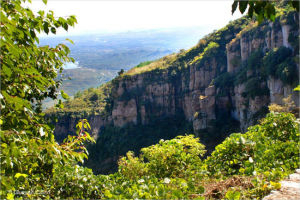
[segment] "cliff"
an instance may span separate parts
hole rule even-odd
[[[197,45],[191,49],[167,56],[144,66],[134,68],[96,89],[91,89],[79,95],[73,100],[66,102],[63,110],[57,113],[59,118],[55,131],[58,140],[62,140],[69,132],[74,132],[75,122],[82,117],[88,118],[92,128],[92,133],[98,140],[96,145],[90,147],[91,155],[88,164],[98,172],[107,172],[111,170],[110,164],[116,161],[120,155],[130,150],[138,151],[142,147],[156,142],[162,138],[167,139],[179,134],[183,134],[187,131],[192,131],[211,149],[231,132],[240,130],[244,131],[267,113],[267,106],[272,103],[283,104],[282,99],[291,95],[294,102],[299,106],[299,95],[292,90],[299,83],[299,64],[298,60],[299,44],[299,17],[297,12],[287,12],[276,18],[275,22],[265,22],[259,25],[244,18],[235,21],[223,28],[201,39]]]

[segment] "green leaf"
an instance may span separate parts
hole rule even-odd
[[[107,198],[111,199],[113,196],[109,190],[105,190],[104,194]]]
[[[47,35],[49,32],[49,27],[47,26],[49,26],[48,22],[45,22],[43,25],[44,31]]]
[[[63,27],[67,32],[68,30],[68,25],[69,24],[65,23],[64,22]]]
[[[231,200],[239,200],[240,198],[240,192],[236,191],[229,190],[226,194],[225,197],[226,199]]]
[[[52,27],[51,28],[51,32],[54,34],[56,34],[56,28]]]
[[[14,198],[14,194],[12,193],[8,193],[6,197],[6,199],[11,200],[15,199]]]
[[[8,65],[2,65],[2,73],[8,76],[8,79],[12,74],[12,70],[11,69],[6,66]]]
[[[24,177],[25,179],[28,175],[27,174],[17,173],[16,172],[15,178]]]
[[[30,29],[30,34],[32,38],[36,38],[36,36],[35,31],[31,30]]]
[[[233,4],[232,5],[232,12],[231,10],[232,14],[236,11],[236,10],[238,3],[239,2],[235,0]]]
[[[47,0],[42,0],[44,4],[47,4]]]
[[[254,9],[253,2],[251,2],[251,5],[249,2],[249,5],[248,14],[251,19],[253,16]]]
[[[70,43],[74,45],[74,43],[71,39],[67,38],[65,39],[70,42]]]
[[[62,90],[61,89],[61,94],[62,98],[67,100],[68,99],[70,98],[67,93],[66,93]]]
[[[242,14],[244,13],[248,5],[248,1],[239,1],[239,9]]]
[[[300,85],[298,85],[295,89],[294,87],[294,91],[300,91]]]

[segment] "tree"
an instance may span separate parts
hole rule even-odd
[[[121,69],[118,73],[119,77],[120,76],[124,74],[124,69]]]
[[[299,13],[299,1],[283,1],[275,2],[277,1],[259,0],[252,0],[248,1],[244,0],[234,0],[234,2],[232,5],[232,14],[235,12],[238,7],[239,11],[243,14],[248,8],[247,14],[248,12],[249,17],[257,16],[256,17],[259,23],[263,21],[264,19],[268,19],[274,21],[275,19],[276,12],[275,8],[275,4],[288,4],[298,11]]]
[[[75,16],[71,16],[67,18],[56,18],[51,10],[47,13],[40,11],[35,15],[29,8],[25,8],[23,4],[27,0],[2,0],[0,10],[0,34],[1,38],[0,47],[1,53],[0,57],[1,73],[1,92],[0,96],[1,106],[1,113],[0,120],[1,128],[0,132],[1,140],[1,199],[7,199],[19,197],[27,198],[48,197],[52,197],[59,189],[54,185],[60,185],[52,181],[66,181],[59,179],[55,179],[63,167],[82,161],[87,157],[85,148],[83,145],[86,140],[94,141],[85,130],[89,129],[89,125],[85,119],[78,124],[78,135],[67,139],[64,144],[59,145],[55,142],[53,132],[53,127],[50,127],[45,120],[41,102],[47,98],[56,99],[61,80],[56,80],[57,74],[63,70],[62,66],[64,62],[75,61],[67,55],[70,52],[68,47],[63,44],[59,44],[55,47],[43,46],[39,46],[38,33],[55,34],[58,28],[62,28],[66,30],[77,22]],[[62,97],[67,98],[67,95],[61,90]]]

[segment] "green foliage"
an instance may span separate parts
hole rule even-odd
[[[136,67],[135,65],[136,68],[142,67],[148,65],[154,61],[146,61],[144,62],[139,63]]]
[[[198,56],[194,57],[194,59],[191,63],[191,64],[195,63],[201,65],[202,65],[210,58],[217,53],[218,47],[219,49],[219,44],[218,44],[215,42],[210,42]]]
[[[262,86],[262,80],[258,77],[255,77],[248,79],[246,83],[245,84],[245,90],[242,95],[244,96],[242,97],[250,98],[254,99],[256,96],[260,96],[269,95],[269,90],[267,86]]]
[[[121,69],[118,73],[119,77],[120,76],[124,74],[124,69]]]
[[[117,161],[120,156],[124,156],[128,151],[132,151],[136,154],[138,154],[142,148],[158,143],[162,139],[168,140],[173,138],[184,133],[192,131],[192,124],[185,120],[183,117],[176,116],[172,118],[157,119],[153,121],[146,125],[128,125],[122,128],[118,128],[113,126],[107,126],[103,127],[100,131],[101,133],[97,139],[96,144],[92,145],[88,148],[90,154],[85,166],[92,168],[95,174],[104,173],[112,173],[117,171]]]
[[[94,141],[86,131],[90,127],[86,120],[80,121],[77,128],[78,132],[77,136],[69,136],[61,146],[54,140],[53,129],[46,124],[41,107],[42,100],[57,97],[57,91],[61,81],[56,79],[57,73],[62,71],[62,64],[73,60],[68,56],[69,48],[63,44],[53,47],[38,45],[39,41],[37,33],[55,34],[57,29],[61,27],[66,30],[77,22],[73,15],[66,19],[54,17],[52,10],[47,13],[40,10],[36,16],[30,9],[22,7],[23,1],[18,0],[12,1],[3,0],[1,4],[0,11],[1,29],[0,33],[1,37],[0,47],[1,51],[0,61],[1,69],[1,93],[0,97],[1,105],[1,128],[0,132],[1,142],[1,190],[0,195],[1,199],[23,198],[25,199],[54,198],[58,195],[62,197],[95,198],[99,195],[91,186],[80,184],[84,175],[93,176],[91,172],[81,167],[75,167],[80,171],[78,181],[68,185],[64,184],[74,179],[74,163],[83,162],[87,157],[87,151],[83,145],[89,141]],[[82,193],[81,185],[86,187],[86,192]],[[63,98],[69,98],[65,93],[61,91]],[[64,196],[64,192],[69,193]]]
[[[119,162],[119,172],[125,175],[127,174],[129,179],[137,178],[141,175],[147,175],[154,176],[159,178],[168,177],[182,177],[191,176],[191,171],[196,171],[201,165],[201,160],[199,156],[203,156],[205,152],[204,145],[200,144],[198,139],[195,138],[191,135],[185,137],[179,136],[174,139],[168,141],[161,140],[158,144],[145,148],[141,149],[140,159],[132,156],[132,153],[128,153],[127,157],[123,157]],[[134,171],[136,174],[131,174],[127,171]]]
[[[298,126],[293,115],[288,113],[283,113],[277,114],[271,113],[258,125],[250,127],[248,132],[244,134],[234,134],[227,138],[222,144],[218,145],[212,155],[202,162],[199,156],[203,156],[204,150],[204,146],[199,143],[199,139],[192,136],[180,136],[170,140],[161,140],[158,144],[142,149],[141,154],[136,158],[132,152],[128,152],[127,155],[119,160],[119,172],[107,176],[101,175],[98,176],[101,182],[101,190],[104,198],[124,199],[130,198],[165,199],[186,198],[190,199],[194,198],[205,199],[217,198],[218,199],[246,199],[261,198],[266,195],[273,189],[280,189],[280,184],[278,181],[299,166],[299,137]],[[215,177],[221,177],[221,179],[215,179]]]
[[[17,131],[26,130],[30,127],[30,131],[34,135],[38,135],[40,126],[35,126],[35,124],[42,124],[40,121],[41,105],[41,101],[49,97],[55,99],[57,95],[56,91],[60,84],[60,80],[55,81],[58,71],[61,71],[63,62],[73,61],[68,55],[69,51],[67,45],[61,44],[53,48],[48,46],[37,46],[39,40],[35,34],[43,32],[48,34],[51,29],[53,33],[58,28],[62,27],[66,30],[68,26],[72,26],[76,23],[76,19],[73,15],[66,19],[61,18],[57,19],[54,17],[53,12],[45,13],[41,10],[36,17],[31,10],[21,7],[21,0],[14,1],[1,1],[1,29],[0,33],[1,37],[1,41],[0,45],[1,53],[0,61],[1,67],[1,93],[3,97],[1,100],[1,119],[3,119],[2,129],[6,130],[12,127]]]
[[[215,86],[222,89],[226,89],[227,87],[227,89],[233,86],[233,84],[234,78],[232,74],[228,72],[224,73],[217,77],[214,82]]]
[[[28,132],[22,131],[18,134],[15,134],[11,131],[1,131],[1,192],[1,198],[6,198],[7,195],[11,194],[15,194],[15,197],[32,198],[39,198],[54,197],[61,192],[73,191],[68,193],[67,197],[80,195],[80,187],[75,182],[67,187],[64,183],[70,179],[74,180],[73,175],[75,162],[83,162],[87,157],[87,150],[83,145],[89,141],[94,141],[84,129],[88,130],[89,126],[86,120],[84,120],[78,123],[78,136],[69,136],[62,145],[58,145],[54,140],[53,134],[45,131],[42,127],[40,130],[40,136],[36,137],[32,137]],[[86,193],[79,197],[84,198],[95,193]],[[78,168],[80,170],[86,172],[86,169]],[[88,185],[85,190],[91,190]],[[83,175],[78,174],[78,176],[83,178]],[[51,139],[47,139],[49,134]],[[79,194],[73,193],[75,190]],[[92,176],[91,171],[89,176]],[[24,190],[24,193],[19,192]]]
[[[281,171],[280,178],[290,171],[299,167],[299,146],[300,148],[298,125],[295,120],[295,118],[292,114],[284,113],[275,114],[270,112],[265,119],[263,119],[260,125],[253,126],[249,128],[248,132],[244,134],[236,133],[225,139],[223,143],[217,146],[216,149],[206,161],[207,167],[211,174],[218,175],[222,174],[223,175],[244,174],[249,175],[266,172],[274,173],[275,174]]]
[[[298,82],[299,84],[299,76],[297,76],[298,71],[297,70],[297,66],[293,59],[292,58],[288,58],[283,62],[279,64],[277,69],[276,70],[276,75],[284,84],[293,85],[295,86]]]
[[[247,10],[248,15],[250,18],[255,17],[258,21],[260,24],[264,19],[268,19],[274,21],[276,15],[276,11],[275,7],[278,6],[280,7],[285,6],[290,6],[297,10],[299,13],[299,3],[296,1],[284,1],[274,2],[276,3],[269,1],[243,1],[235,0],[233,4],[232,5],[232,13],[234,13],[238,7],[240,9],[239,10],[242,14]]]
[[[297,72],[297,68],[296,63],[293,57],[293,53],[291,49],[284,47],[279,47],[281,48],[271,50],[271,51],[267,53],[265,57],[263,59],[263,63],[266,68],[267,73],[278,79],[282,80],[285,84],[295,85],[298,83],[299,77]]]
[[[165,178],[161,179],[151,176],[144,176],[137,180],[131,180],[124,178],[121,174],[118,173],[104,177],[100,180],[105,183],[103,185],[103,190],[104,198],[113,199],[130,199],[134,198],[143,199],[188,199],[197,197],[204,200],[206,198],[199,196],[204,193],[204,189],[202,186],[194,187],[194,178],[187,180],[180,178]]]
[[[201,160],[199,156],[203,156],[204,152],[204,145],[200,144],[198,139],[190,135],[188,136],[180,136],[171,140],[161,141],[157,144],[143,149],[139,157],[135,157],[132,152],[128,152],[126,157],[122,157],[119,161],[119,172],[116,173],[103,178],[104,186],[104,196],[107,198],[133,198],[162,199],[185,198],[191,198],[191,194],[198,196],[204,192],[204,187],[195,185],[195,179],[202,177],[200,174],[195,173],[200,170]]]
[[[267,53],[263,60],[264,65],[266,66],[268,74],[269,74],[276,77],[277,74],[276,71],[278,65],[283,62],[292,55],[292,50],[288,48],[284,47],[282,47],[274,49]]]
[[[112,84],[113,83],[109,82],[107,83],[102,85],[97,88],[90,88],[81,92],[77,92],[74,97],[74,99],[64,102],[64,108],[59,110],[57,110],[54,108],[47,109],[46,112],[48,116],[52,116],[55,115],[59,117],[60,116],[65,116],[68,114],[72,117],[76,118],[76,117],[80,118],[85,117],[89,114],[100,115],[104,116],[108,114],[110,112],[111,108],[111,92]]]
[[[226,199],[231,200],[239,200],[241,195],[240,192],[236,191],[229,190],[226,194],[225,197]]]

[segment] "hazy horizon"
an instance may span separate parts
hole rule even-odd
[[[40,37],[66,36],[94,34],[110,34],[134,31],[160,30],[174,28],[200,27],[212,31],[221,28],[226,25],[229,21],[234,20],[242,16],[241,14],[237,12],[231,16],[231,5],[233,1],[229,0],[217,1],[209,1],[205,0],[199,1],[180,1],[176,0],[160,1],[129,1],[125,0],[121,1],[102,1],[62,0],[63,1],[48,0],[46,7],[41,1],[35,0],[30,4],[26,3],[35,12],[42,10],[53,10],[56,17],[65,17],[71,15],[76,15],[78,22],[74,28],[70,27],[68,32],[62,30],[58,30],[57,35],[40,35]]]

